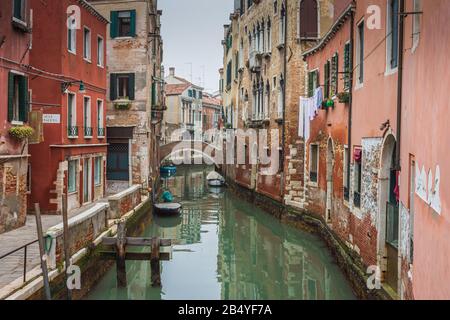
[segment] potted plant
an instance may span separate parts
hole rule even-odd
[[[115,100],[114,102],[114,106],[116,110],[129,110],[131,107],[131,103],[128,97],[124,97],[126,98]]]
[[[342,93],[338,93],[337,98],[338,96],[338,101],[341,103],[349,103],[350,97],[350,96],[349,92],[340,92]]]
[[[30,138],[34,133],[34,129],[29,126],[25,125],[26,126],[15,126],[10,128],[9,131],[10,136],[18,140],[24,140]]]
[[[232,129],[232,124],[230,123],[225,123],[225,128],[228,129]]]

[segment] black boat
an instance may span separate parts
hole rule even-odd
[[[174,216],[179,214],[182,207],[180,203],[157,203],[155,204],[154,205],[154,212],[156,215],[163,216]]]

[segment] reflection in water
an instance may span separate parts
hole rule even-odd
[[[174,240],[170,261],[162,261],[162,288],[152,288],[150,282],[150,262],[127,262],[128,288],[116,289],[115,266],[111,269],[89,295],[87,299],[355,299],[346,280],[321,240],[314,236],[281,224],[275,219],[244,201],[238,199],[225,189],[211,189],[207,186],[206,176],[213,168],[202,166],[195,167],[179,167],[176,176],[166,180],[164,185],[183,206],[181,217],[165,218],[155,217],[152,224],[148,226],[142,236],[146,237],[157,236]]]

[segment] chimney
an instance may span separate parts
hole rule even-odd
[[[174,67],[170,67],[169,70],[169,75],[171,76],[175,76],[175,68]]]

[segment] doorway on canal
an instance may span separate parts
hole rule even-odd
[[[146,227],[141,236],[173,239],[173,246],[171,250],[171,260],[161,262],[161,288],[151,287],[151,279],[150,263],[143,261],[127,261],[127,272],[128,284],[127,288],[117,288],[115,266],[110,269],[89,294],[86,299],[246,299],[356,299],[350,285],[322,240],[316,236],[282,224],[276,219],[251,204],[240,199],[226,189],[211,189],[207,184],[206,177],[215,167],[199,165],[178,167],[177,174],[166,181],[165,185],[183,206],[181,216],[172,218],[155,218]]]

